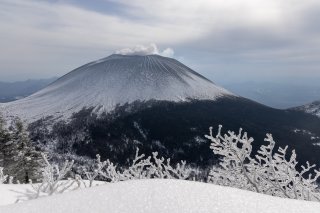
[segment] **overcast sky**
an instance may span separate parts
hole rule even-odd
[[[156,0],[47,0],[0,0],[0,81],[9,81],[33,78],[43,78],[62,75],[90,61],[105,57],[115,52],[131,53],[137,50],[151,50],[156,53],[176,58],[187,65],[216,82],[227,82],[248,80],[261,81],[280,79],[292,79],[306,82],[310,80],[320,82],[320,0]]]

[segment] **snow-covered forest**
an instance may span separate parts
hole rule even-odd
[[[19,119],[15,119],[8,125],[4,120],[0,120],[0,140],[1,150],[0,184],[22,186],[27,184],[17,197],[16,202],[21,202],[62,193],[109,183],[143,179],[178,179],[230,187],[278,197],[311,201],[320,201],[320,192],[319,187],[320,171],[316,169],[316,165],[310,165],[308,161],[302,166],[297,162],[295,150],[288,154],[288,146],[274,150],[275,142],[271,134],[267,134],[265,140],[268,145],[262,145],[257,153],[252,153],[252,144],[254,139],[241,129],[237,133],[229,131],[226,135],[221,133],[222,126],[219,126],[217,133],[214,133],[214,128],[210,127],[209,134],[204,136],[211,142],[210,148],[214,154],[219,156],[219,164],[213,165],[207,176],[199,169],[191,167],[185,160],[175,164],[153,152],[151,156],[139,153],[138,147],[129,167],[118,167],[116,162],[112,162],[107,159],[101,159],[99,153],[91,164],[76,167],[75,162],[66,160],[60,163],[50,161],[50,153],[46,153],[36,149],[30,139],[23,123]],[[1,196],[6,196],[6,193],[0,190]]]

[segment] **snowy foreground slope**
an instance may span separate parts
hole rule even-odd
[[[42,117],[51,116],[57,117],[61,116],[65,117],[69,117],[72,113],[77,112],[84,108],[89,108],[93,107],[98,112],[107,112],[114,109],[116,106],[137,101],[162,100],[178,102],[190,99],[205,100],[214,100],[219,97],[233,94],[216,85],[207,79],[176,60],[156,55],[139,56],[111,55],[111,56],[89,63],[74,70],[59,79],[44,89],[24,99],[9,103],[0,105],[0,110],[10,115],[16,115],[28,120],[36,120]]]
[[[13,213],[20,212],[29,213],[72,212],[83,213],[87,212],[132,213],[169,213],[175,213],[179,212],[184,213],[192,212],[197,213],[215,213],[219,212],[228,213],[274,213],[278,212],[285,213],[314,213],[320,211],[320,203],[292,200],[268,196],[247,191],[231,188],[196,182],[176,180],[140,180],[121,182],[75,191],[59,195],[39,199],[17,204],[0,207],[0,213]],[[3,191],[0,195],[0,200],[7,195]]]
[[[27,184],[0,184],[0,209],[1,207],[2,206],[12,204],[16,202],[19,197],[19,196],[23,196],[23,194],[26,190],[30,190],[32,188],[31,185]],[[1,209],[0,212],[2,212]]]

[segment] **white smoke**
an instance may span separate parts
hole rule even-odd
[[[131,48],[126,48],[119,50],[115,51],[116,54],[127,55],[140,55],[142,56],[154,54],[161,55],[167,57],[173,57],[174,53],[174,50],[171,48],[167,48],[161,51],[158,48],[156,44],[152,43],[146,46],[142,45],[136,45],[135,47]]]

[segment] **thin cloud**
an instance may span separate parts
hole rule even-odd
[[[156,44],[152,43],[148,45],[136,45],[135,47],[131,48],[126,48],[119,50],[115,51],[116,54],[127,55],[140,55],[142,56],[155,54],[164,56],[169,57],[173,57],[174,53],[173,49],[171,48],[167,48],[162,51],[159,50]]]

